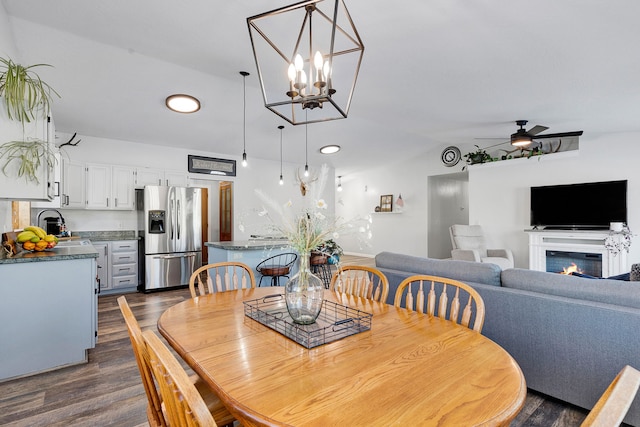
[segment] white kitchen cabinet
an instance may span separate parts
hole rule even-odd
[[[60,205],[62,208],[83,209],[85,208],[85,163],[74,162],[63,158],[62,162],[61,201]]]
[[[31,203],[31,208],[52,208],[56,209],[61,207],[63,198],[61,195],[62,193],[62,161],[60,153],[56,153],[55,158],[55,163],[53,166],[53,174],[51,179],[52,187],[53,185],[52,192],[53,198],[49,201],[35,201]]]
[[[111,187],[112,209],[123,210],[132,210],[135,208],[134,173],[134,169],[129,167],[119,166],[112,166],[112,182]]]
[[[138,283],[138,240],[123,240],[121,241],[97,242],[91,242],[98,252],[102,251],[106,254],[105,257],[103,272],[99,268],[100,288],[102,294],[117,293],[125,291],[136,290]],[[100,255],[98,256],[98,265],[100,265]]]
[[[165,185],[169,186],[173,186],[188,187],[188,175],[185,173],[177,171],[170,171],[166,170],[164,175],[165,181]]]
[[[137,168],[136,171],[135,188],[143,188],[147,185],[163,185],[164,173],[163,169],[143,168]]]
[[[4,172],[0,172],[0,199],[42,201],[52,201],[55,192],[54,177],[54,165],[50,165],[44,159],[36,171],[36,180],[29,180],[24,176],[18,177],[19,162],[15,160],[10,163]],[[53,122],[48,118],[44,120],[36,120],[30,123],[24,129],[15,122],[2,123],[2,130],[0,134],[5,137],[0,143],[4,143],[13,140],[28,141],[36,139],[47,142],[53,146],[54,136]],[[0,162],[0,168],[6,166],[4,157]],[[20,132],[13,134],[11,133],[19,128]],[[5,130],[7,134],[3,135]]]
[[[88,209],[111,210],[134,210],[134,169],[126,166],[115,166],[90,163],[86,165],[85,171],[86,177],[86,196],[85,207]]]
[[[180,171],[156,169],[150,168],[138,168],[136,171],[136,177],[135,188],[143,188],[147,185],[180,186],[184,187],[188,186],[188,174]]]

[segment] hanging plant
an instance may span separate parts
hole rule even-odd
[[[32,68],[51,65],[45,64],[37,64],[29,66],[23,66],[14,62],[10,59],[0,58],[0,70],[3,70],[0,76],[0,95],[4,100],[9,119],[20,121],[23,125],[36,118],[35,112],[41,111],[48,114],[52,100],[52,94],[59,95],[51,86],[42,80]]]
[[[23,66],[10,59],[0,57],[0,95],[6,108],[8,119],[20,122],[24,128],[25,124],[37,119],[39,115],[44,120],[49,113],[53,94],[59,97],[58,93],[33,70],[36,67],[51,66],[47,64],[37,64],[29,66]],[[3,161],[1,170],[7,177],[10,171],[14,171],[18,178],[24,177],[28,181],[39,183],[38,170],[41,166],[52,167],[56,164],[56,153],[55,146],[39,139],[26,139],[21,141],[14,140],[0,145],[0,157]],[[17,168],[11,167],[17,163]]]
[[[57,161],[55,156],[56,152],[51,144],[41,140],[30,140],[28,141],[11,141],[4,144],[0,145],[0,158],[3,158],[5,162],[2,168],[2,172],[8,177],[9,168],[15,161],[18,165],[16,173],[18,178],[24,177],[28,181],[39,183],[38,174],[38,170],[41,165],[45,165],[49,168],[53,167]]]

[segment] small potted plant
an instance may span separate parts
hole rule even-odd
[[[481,149],[478,145],[475,144],[476,150],[468,153],[463,156],[466,158],[466,163],[470,165],[483,163],[490,162],[494,160],[486,151],[485,149]]]
[[[321,253],[327,257],[327,262],[332,265],[334,265],[338,263],[341,255],[343,255],[343,250],[333,239],[329,239],[322,244],[316,250]]]
[[[623,251],[628,252],[632,242],[632,234],[628,226],[624,224],[621,230],[617,231],[611,230],[606,238],[604,243],[606,248],[608,252],[615,256]],[[619,234],[621,238],[616,238]]]

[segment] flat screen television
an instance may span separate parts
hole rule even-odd
[[[531,210],[530,222],[532,227],[543,227],[547,229],[608,229],[611,222],[627,222],[627,179],[618,181],[596,182],[560,185],[532,187],[530,192]]]

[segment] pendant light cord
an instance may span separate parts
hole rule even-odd
[[[305,173],[304,171],[305,176],[309,176],[308,165],[308,117],[308,112],[309,111],[305,110]]]
[[[246,145],[246,77],[251,74],[245,71],[238,72],[243,76],[243,147],[242,162],[243,166],[247,166]]]

